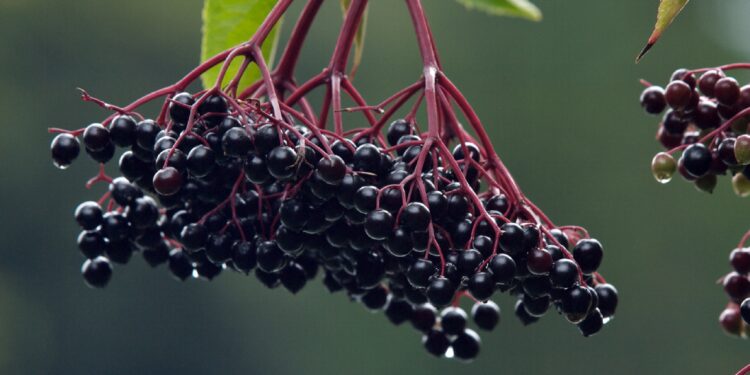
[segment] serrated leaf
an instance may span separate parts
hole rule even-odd
[[[361,62],[363,56],[365,36],[366,33],[368,9],[365,9],[362,19],[354,39],[354,59],[352,65],[352,70],[350,75],[354,76]],[[351,1],[351,0],[340,0],[342,11],[345,17]]]
[[[532,3],[527,0],[456,0],[460,3],[470,9],[474,9],[481,10],[492,15],[517,17],[535,21],[538,21],[542,19],[541,11]]]
[[[687,4],[689,0],[660,0],[660,2],[657,14],[657,20],[654,29],[645,46],[636,58],[636,62],[639,62],[642,57],[648,52],[659,39],[664,31],[666,30],[677,16]]]
[[[205,0],[203,12],[203,33],[201,51],[201,61],[205,61],[216,54],[249,40],[275,5],[277,0]],[[262,46],[263,53],[270,67],[279,36],[277,25]],[[247,69],[242,78],[239,85],[240,91],[251,84],[260,77],[258,69]],[[218,77],[220,66],[216,66],[202,75],[203,87],[210,87],[214,85]],[[235,58],[222,81],[222,85],[228,84],[234,76],[242,63],[242,58]]]

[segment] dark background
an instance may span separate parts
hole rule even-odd
[[[91,290],[82,283],[72,211],[78,202],[98,197],[100,192],[86,191],[81,184],[96,169],[91,162],[80,162],[63,174],[49,162],[47,126],[77,128],[101,119],[105,112],[78,99],[76,86],[116,103],[125,103],[178,79],[198,62],[201,1],[1,0],[0,5],[0,182],[0,374],[197,374],[201,373],[316,374],[446,374],[455,372],[525,374],[561,373],[626,374],[729,374],[749,361],[747,342],[724,336],[716,321],[727,299],[715,281],[728,270],[727,255],[747,227],[746,201],[734,197],[726,178],[711,197],[680,181],[661,187],[649,174],[649,161],[658,148],[653,138],[657,119],[642,114],[638,105],[639,77],[663,83],[675,68],[710,66],[746,59],[746,31],[735,14],[747,10],[742,1],[692,2],[655,50],[638,66],[632,62],[653,24],[657,1],[537,1],[546,16],[540,24],[465,11],[453,1],[425,1],[446,70],[476,107],[502,156],[527,194],[558,223],[584,225],[605,244],[604,273],[620,290],[621,304],[617,318],[595,337],[583,339],[575,328],[553,313],[531,327],[522,327],[512,315],[512,299],[499,297],[505,320],[496,332],[483,335],[482,356],[471,366],[429,357],[422,348],[419,335],[408,327],[394,328],[382,315],[372,314],[340,295],[330,296],[317,282],[294,297],[280,290],[267,291],[254,279],[228,274],[214,282],[175,282],[163,269],[151,270],[137,257],[126,267],[118,267],[107,290]],[[364,65],[356,79],[369,101],[377,101],[418,78],[420,70],[416,47],[402,0],[373,0]],[[326,5],[302,59],[302,77],[318,72],[328,58],[340,21],[337,1]]]

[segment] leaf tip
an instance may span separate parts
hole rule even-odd
[[[646,54],[654,45],[656,43],[652,42],[648,42],[643,48],[637,56],[635,60],[635,62],[636,64],[640,62],[641,60]]]

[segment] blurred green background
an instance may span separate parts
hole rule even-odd
[[[617,318],[597,336],[586,339],[554,313],[531,327],[522,327],[512,315],[512,299],[500,297],[505,319],[495,333],[483,335],[482,356],[471,365],[432,359],[420,346],[420,336],[408,327],[395,327],[340,295],[330,296],[317,281],[294,298],[284,291],[263,289],[255,279],[228,274],[214,282],[175,282],[163,269],[151,270],[137,257],[126,267],[118,267],[107,290],[89,290],[78,275],[81,259],[74,242],[78,232],[71,216],[77,202],[99,196],[81,185],[96,167],[90,162],[78,163],[64,174],[49,162],[47,126],[77,128],[100,119],[105,112],[78,99],[77,86],[115,103],[126,103],[146,92],[174,82],[198,62],[201,1],[0,0],[0,112],[2,116],[0,152],[0,374],[352,374],[447,374],[456,372],[522,374],[729,374],[750,361],[750,343],[724,336],[716,321],[727,300],[714,281],[728,270],[727,255],[749,224],[747,202],[734,197],[726,178],[711,197],[680,181],[662,187],[649,176],[649,161],[658,148],[654,138],[657,118],[643,115],[637,103],[640,77],[662,84],[676,67],[712,66],[748,58],[745,1],[692,2],[656,48],[639,66],[632,62],[653,25],[657,1],[537,1],[546,16],[540,24],[467,12],[453,1],[425,1],[446,71],[467,95],[483,119],[499,151],[525,192],[559,224],[581,224],[606,245],[603,272],[620,290],[621,304]],[[418,78],[420,68],[408,18],[401,0],[372,1],[367,47],[357,82],[371,102],[377,101]],[[323,10],[304,55],[300,76],[318,73],[331,50],[340,19],[337,1],[331,1]]]

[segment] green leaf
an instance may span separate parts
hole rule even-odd
[[[636,62],[639,62],[640,60],[654,45],[658,41],[662,34],[670,25],[677,16],[687,4],[689,0],[660,0],[660,3],[657,14],[657,20],[654,29],[645,46],[636,58]]]
[[[456,0],[460,3],[471,9],[478,9],[493,15],[518,17],[534,21],[538,21],[542,19],[541,11],[533,4],[527,0]]]
[[[276,3],[276,0],[205,0],[203,12],[203,34],[201,52],[201,61],[205,61],[215,55],[223,51],[247,41],[251,38]],[[263,53],[270,67],[279,36],[277,24],[262,47]],[[260,77],[260,72],[255,68],[248,68],[240,81],[239,90],[247,87]],[[214,85],[218,77],[221,66],[216,66],[202,76],[203,87],[210,87]],[[243,57],[234,59],[222,82],[222,86],[228,84],[234,76],[242,63]]]
[[[361,62],[363,56],[365,36],[366,33],[368,9],[366,9],[354,39],[354,59],[350,76],[354,76]],[[351,0],[340,0],[342,11],[345,17],[351,1]]]

